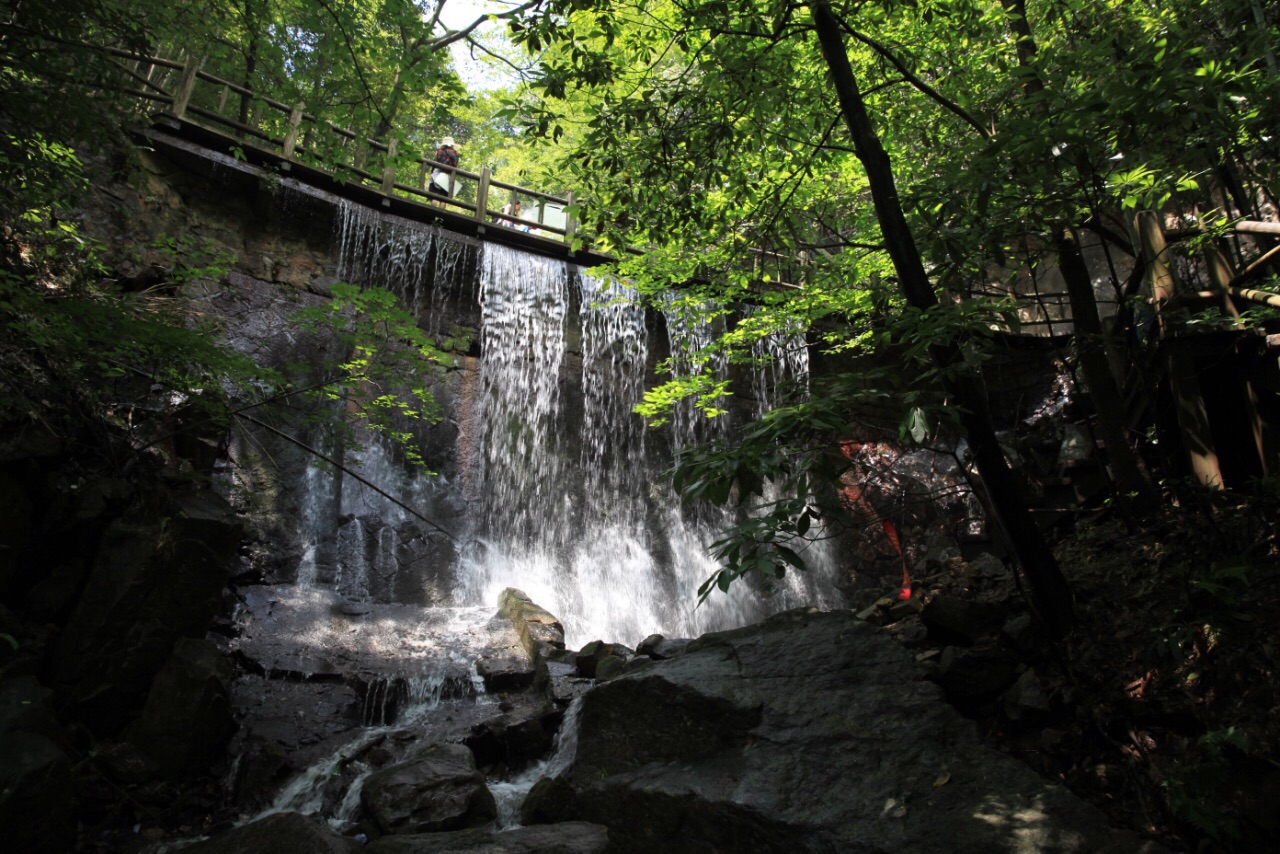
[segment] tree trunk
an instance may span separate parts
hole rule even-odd
[[[1091,278],[1077,243],[1064,230],[1056,237],[1059,265],[1068,289],[1073,320],[1075,341],[1086,383],[1090,391],[1100,430],[1107,445],[1107,454],[1118,489],[1121,506],[1127,512],[1143,515],[1155,509],[1156,499],[1153,489],[1139,467],[1128,438],[1125,422],[1123,397],[1107,357]]]
[[[998,441],[977,384],[969,373],[956,369],[962,360],[954,344],[930,346],[931,359],[952,377],[947,382],[947,393],[956,401],[977,469],[986,489],[997,527],[1003,532],[1031,587],[1032,603],[1048,631],[1057,637],[1065,633],[1074,619],[1070,590],[1045,539],[1033,520]],[[869,117],[846,52],[840,26],[827,0],[812,0],[810,8],[823,55],[839,99],[841,113],[867,175],[880,228],[907,302],[922,311],[937,306],[937,299],[901,207],[890,162]]]
[[[392,86],[383,113],[372,134],[373,139],[383,139],[391,132],[403,95],[403,69],[398,69],[395,73]]]

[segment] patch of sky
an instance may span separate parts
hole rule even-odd
[[[457,73],[470,90],[490,90],[508,87],[516,82],[516,77],[511,68],[474,47],[464,39],[450,45]],[[464,29],[483,16],[502,14],[521,4],[513,0],[441,0],[443,6],[439,20],[450,31]],[[506,41],[506,22],[490,20],[478,26],[473,35],[496,54],[513,53],[515,49]]]

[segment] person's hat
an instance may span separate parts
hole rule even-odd
[[[457,147],[457,143],[455,142],[454,138],[450,136],[446,136],[441,140],[440,145],[443,146],[453,147]]]

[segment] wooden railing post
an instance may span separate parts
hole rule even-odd
[[[185,62],[180,80],[173,99],[171,113],[180,119],[184,116],[192,95],[200,63],[196,57],[189,55]]]
[[[1212,286],[1218,297],[1223,315],[1233,319],[1235,328],[1240,328],[1240,313],[1235,307],[1230,295],[1229,288],[1234,275],[1228,260],[1215,241],[1206,244],[1203,251],[1206,266]]]
[[[1166,304],[1175,294],[1176,278],[1171,264],[1160,213],[1153,211],[1140,211],[1136,218],[1136,226],[1152,298],[1157,315],[1157,324],[1163,347],[1170,388],[1174,399],[1176,416],[1193,475],[1202,486],[1209,489],[1224,489],[1224,483],[1195,366],[1190,353],[1178,345]]]
[[[394,188],[396,173],[396,166],[394,161],[397,145],[397,139],[393,137],[388,140],[383,172],[381,192],[389,198]],[[389,205],[389,199],[383,199],[383,206]]]
[[[290,112],[289,121],[289,129],[284,139],[283,146],[283,156],[287,159],[292,159],[297,145],[303,112],[303,104],[299,101]]]
[[[489,167],[485,166],[480,169],[476,201],[476,210],[475,214],[477,221],[481,223],[478,230],[480,234],[484,232],[484,224],[487,220],[488,208],[488,197],[490,188],[491,174]]]
[[[576,231],[577,224],[575,218],[569,213],[567,209],[574,204],[574,193],[568,192],[566,199],[567,203],[566,208],[566,217],[564,229],[564,239],[566,243],[572,243],[573,237]]]

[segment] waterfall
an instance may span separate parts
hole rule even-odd
[[[808,390],[809,366],[808,351],[803,330],[793,330],[774,333],[754,341],[750,352],[756,365],[752,375],[752,392],[755,403],[754,416],[759,418],[783,402],[787,393],[806,397]]]
[[[499,591],[508,586],[518,586],[540,602],[557,601],[557,569],[567,525],[555,522],[567,513],[559,418],[561,410],[560,371],[563,359],[567,308],[567,269],[562,262],[530,257],[499,246],[487,246],[483,254],[479,286],[481,314],[481,361],[476,399],[460,428],[460,455],[466,457],[465,487],[472,516],[472,540],[463,555],[465,567],[458,594],[464,602],[496,602]]]
[[[682,638],[740,625],[792,604],[840,604],[831,593],[834,562],[814,548],[812,578],[792,573],[782,591],[767,601],[743,583],[698,605],[697,590],[718,568],[705,550],[736,517],[737,509],[683,507],[667,483],[668,451],[728,435],[730,415],[708,419],[688,400],[679,402],[665,435],[655,435],[633,411],[652,380],[655,317],[627,285],[578,272],[567,264],[492,243],[481,244],[345,202],[334,222],[342,276],[356,283],[385,286],[396,292],[426,330],[444,341],[464,320],[479,338],[479,359],[459,363],[444,394],[454,438],[446,474],[409,473],[378,436],[343,455],[343,465],[433,520],[449,517],[457,546],[443,543],[402,508],[352,479],[312,469],[298,486],[308,495],[304,517],[299,582],[316,584],[317,553],[334,554],[333,586],[347,601],[446,603],[461,606],[492,606],[503,588],[515,586],[562,619],[570,647],[596,638],[634,643],[654,632]],[[723,314],[706,323],[707,307],[671,297],[661,311],[670,366],[678,377],[708,368],[716,380],[730,375],[726,358],[708,349],[725,327]],[[765,338],[753,353],[761,366],[749,377],[756,417],[782,400],[784,389],[806,386],[808,364],[803,335]]]
[[[368,549],[365,528],[360,519],[356,518],[341,527],[338,533],[338,554],[339,562],[334,584],[335,590],[348,601],[361,603],[370,601],[367,553]]]
[[[301,499],[298,536],[302,549],[296,580],[298,587],[313,588],[318,580],[319,567],[327,533],[330,529],[335,505],[338,499],[337,484],[332,472],[313,462],[305,467],[299,492]],[[328,451],[321,442],[317,442],[323,453]]]
[[[802,329],[774,332],[753,342],[751,351],[755,366],[752,376],[752,393],[754,400],[754,417],[759,418],[778,406],[793,400],[802,400],[808,398],[809,362],[807,343]],[[806,605],[828,608],[837,607],[840,603],[831,582],[838,570],[838,555],[825,522],[815,522],[810,530],[811,541],[796,541],[791,544],[806,562],[807,570],[802,573],[789,568],[775,594],[776,604],[781,609]],[[762,502],[771,503],[784,498],[777,483],[767,482],[764,486]]]
[[[709,367],[714,380],[721,381],[727,378],[728,365],[724,354],[710,351],[718,334],[724,332],[724,317],[717,314],[711,322],[704,319],[708,312],[714,312],[718,307],[709,303],[698,301],[691,303],[674,295],[668,295],[663,311],[668,335],[669,359],[672,375],[678,379],[702,373],[704,366]],[[675,405],[671,418],[674,449],[678,450],[723,436],[728,425],[724,417],[707,418],[697,409],[694,398],[685,398]]]
[[[342,679],[348,702],[345,729],[307,758],[308,767],[278,796],[270,811],[323,812],[341,827],[354,819],[377,740],[396,733],[461,732],[502,712],[496,697],[487,696],[476,663],[508,640],[492,615],[501,590],[515,586],[562,620],[571,649],[595,639],[635,644],[651,633],[685,638],[744,624],[787,606],[841,604],[834,594],[835,556],[825,545],[812,547],[810,574],[793,573],[768,597],[743,582],[698,606],[697,590],[717,569],[706,547],[740,517],[741,509],[684,507],[668,482],[671,451],[729,435],[733,413],[707,420],[690,399],[679,403],[669,428],[649,429],[636,412],[664,348],[677,377],[708,369],[717,380],[730,376],[728,360],[708,349],[725,327],[724,315],[704,323],[705,308],[673,297],[656,313],[626,284],[589,275],[564,262],[466,238],[335,200],[334,240],[341,252],[338,274],[356,285],[388,287],[453,358],[451,366],[424,378],[446,414],[441,424],[405,426],[436,472],[406,467],[403,451],[369,431],[312,430],[304,439],[339,465],[281,464],[279,516],[281,578],[296,566],[296,585],[248,588],[238,648],[270,677],[320,685]],[[801,335],[780,335],[757,344],[758,371],[735,379],[749,388],[757,417],[807,386],[807,352]],[[552,758],[495,787],[502,828],[517,824],[520,799],[538,777],[563,771],[573,756],[578,704],[568,709]]]

